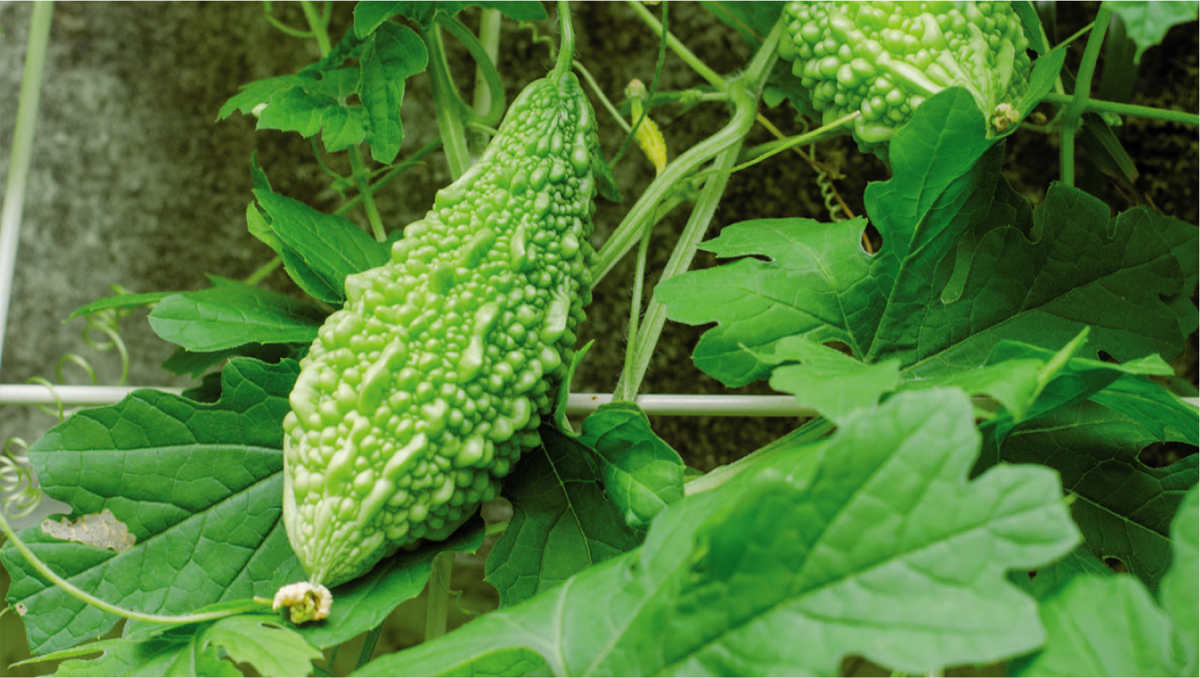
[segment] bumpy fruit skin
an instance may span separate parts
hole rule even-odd
[[[1007,2],[788,2],[786,8],[787,34],[780,42],[780,56],[793,60],[793,71],[808,92],[814,109],[822,114],[824,125],[857,110],[863,115],[854,122],[853,135],[863,150],[872,150],[889,140],[925,99],[950,87],[966,87],[989,120],[992,131],[1001,131],[1013,122],[1017,102],[1027,88],[1030,63],[1026,50],[1028,44],[1016,13]]]
[[[574,75],[565,71],[530,84],[512,104],[499,132],[474,166],[457,181],[439,192],[429,214],[408,226],[385,265],[347,277],[345,307],[329,316],[304,360],[290,400],[292,410],[285,419],[283,516],[290,542],[313,583],[332,587],[361,575],[384,556],[419,539],[443,539],[471,515],[479,503],[492,498],[524,448],[539,444],[538,421],[550,411],[553,385],[563,376],[576,340],[574,329],[590,299],[591,221],[596,182],[591,165],[598,151],[594,114]]]

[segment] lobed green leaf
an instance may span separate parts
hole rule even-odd
[[[20,535],[40,559],[74,585],[112,603],[144,612],[179,615],[216,602],[272,595],[279,586],[305,577],[280,523],[282,487],[281,422],[288,409],[287,397],[298,373],[296,362],[288,361],[273,365],[238,357],[223,371],[221,400],[210,405],[151,390],[138,391],[113,406],[81,411],[50,431],[30,449],[30,459],[46,494],[71,506],[73,518],[108,510],[137,538],[132,548],[121,552],[52,538],[35,526]],[[105,634],[118,618],[91,607],[43,580],[10,545],[0,551],[0,560],[13,578],[7,599],[28,609],[25,622],[31,652],[53,652]],[[151,661],[138,651],[136,661]],[[140,626],[129,623],[127,633]]]
[[[577,441],[545,425],[541,430],[542,446],[523,454],[503,492],[513,505],[513,515],[507,528],[495,544],[487,560],[485,580],[499,590],[501,607],[511,606],[559,584],[582,570],[629,550],[638,544],[638,536],[626,526],[616,506],[606,500],[595,470],[589,462],[588,451]]]
[[[1042,463],[1061,472],[1064,487],[1076,496],[1070,510],[1085,538],[1087,548],[1098,557],[1118,557],[1129,571],[1154,590],[1169,566],[1172,550],[1170,523],[1185,495],[1197,482],[1197,457],[1194,453],[1164,468],[1149,467],[1138,459],[1142,448],[1159,440],[1153,425],[1090,402],[1082,402],[1021,424],[1012,431],[999,449],[999,460],[1011,463]],[[1194,426],[1191,440],[1181,440],[1195,445]]]
[[[443,672],[468,673],[496,654],[540,655],[553,675],[762,674],[836,674],[842,658],[852,653],[904,672],[929,672],[950,665],[998,660],[1039,647],[1044,639],[1034,603],[1004,579],[1006,569],[1034,569],[1061,557],[1079,540],[1062,503],[1055,474],[1041,467],[1005,466],[966,481],[979,444],[968,399],[956,390],[901,393],[875,409],[850,416],[831,439],[780,453],[714,490],[687,497],[656,515],[642,547],[587,569],[520,604],[485,615],[436,640],[372,661],[356,675],[435,675]]]

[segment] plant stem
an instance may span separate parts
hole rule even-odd
[[[1064,48],[1068,46],[1077,39],[1092,29],[1096,23],[1094,21],[1086,25],[1064,40],[1057,45],[1054,46],[1055,49],[1060,48]]]
[[[497,9],[484,9],[481,16],[478,41],[491,66],[490,73],[485,72],[484,66],[477,60],[474,102],[476,115],[485,120],[489,117],[489,112],[497,98],[490,75],[495,74],[498,83],[500,82],[497,64],[501,29],[501,12]],[[499,89],[500,109],[503,110],[504,89],[501,82]]]
[[[1061,180],[1069,186],[1074,186],[1075,170],[1074,160],[1075,148],[1075,137],[1088,101],[1092,79],[1111,14],[1111,9],[1108,5],[1102,4],[1097,14],[1082,57],[1075,84],[1075,91],[1072,101],[1067,107],[1062,120],[1060,151]]]
[[[721,151],[714,163],[715,172],[706,182],[695,204],[678,242],[660,277],[660,283],[686,271],[695,255],[713,216],[731,176],[730,169],[740,153],[741,140]],[[615,390],[627,400],[635,398],[666,320],[666,308],[662,303],[652,298],[647,307],[644,320],[632,350],[628,351],[623,375]]]
[[[622,130],[628,134],[631,130],[630,124],[626,121],[612,102],[605,94],[588,69],[581,62],[575,61],[574,66],[575,70],[581,74],[584,80],[589,86],[600,101],[602,105]]]
[[[445,56],[444,44],[441,35],[439,25],[435,24],[422,33],[429,55],[429,74],[432,82],[437,123],[444,147],[446,158],[452,177],[457,178],[463,175],[472,163],[468,148],[463,120],[463,110],[461,101],[454,88]]]
[[[685,483],[685,494],[689,496],[719,487],[744,471],[777,455],[787,453],[800,446],[811,444],[823,438],[833,431],[835,427],[833,423],[826,419],[818,417],[810,420],[793,431],[737,460],[719,467],[700,477]]]
[[[0,207],[0,304],[0,355],[2,355],[12,292],[12,285],[19,242],[21,216],[32,156],[45,61],[54,7],[52,2],[33,4],[20,87],[2,207]]]
[[[312,32],[313,36],[316,40],[322,57],[328,55],[331,50],[331,43],[328,35],[327,28],[317,11],[309,0],[302,0],[301,7]]]
[[[434,139],[417,151],[404,161],[391,167],[384,175],[370,185],[370,191],[374,193],[401,174],[417,164],[426,156],[441,147],[441,139]],[[334,209],[333,214],[342,215],[364,200],[365,194],[360,193]]]
[[[364,206],[373,236],[379,242],[384,242],[387,236],[381,218],[374,200],[369,182],[370,173],[365,166],[361,151],[358,146],[352,146],[349,150],[349,157],[352,170],[352,175]]]
[[[380,637],[382,633],[383,625],[381,624],[368,631],[364,638],[355,669],[360,668],[370,661],[374,654]]]
[[[282,32],[293,37],[307,39],[314,36],[310,31],[305,31],[288,26],[278,19],[273,14],[273,6],[271,0],[264,0],[263,7],[265,17],[268,22]]]
[[[1089,98],[1084,105],[1084,112],[1110,113],[1182,123],[1194,126],[1200,126],[1200,115],[1190,112],[1158,108],[1104,100],[1093,99]],[[1075,100],[1073,96],[1054,93],[1049,93],[1043,97],[1043,101],[1055,104],[1064,105],[1072,104]]]
[[[646,262],[649,244],[653,230],[652,222],[644,230],[637,254],[630,309],[630,317],[627,329],[626,353],[622,373],[614,390],[613,401],[632,401],[636,396],[636,390],[629,390],[629,385],[635,383],[633,367],[637,359],[636,352],[639,321],[641,314]]]
[[[128,619],[158,623],[178,624],[203,622],[243,613],[270,608],[270,601],[253,601],[240,608],[185,615],[160,615],[129,610],[104,601],[80,589],[53,571],[31,551],[12,529],[2,512],[0,512],[0,530],[24,558],[41,576],[73,597],[100,610]]]
[[[477,77],[474,99],[474,106],[469,112],[471,117],[489,126],[497,123],[503,115],[505,100],[503,82],[487,50],[467,27],[456,18],[438,14],[438,23],[467,49],[476,63]]]
[[[861,116],[861,111],[854,111],[828,124],[800,135],[761,145],[754,150],[767,147],[763,153],[729,169],[729,173],[735,173],[752,166],[784,151],[803,145],[814,143],[829,135],[835,133]]]
[[[783,22],[779,20],[753,60],[746,73],[738,80],[730,84],[729,91],[735,103],[735,113],[730,125],[736,124],[742,131],[735,141],[720,152],[714,162],[713,173],[703,187],[680,237],[660,277],[660,283],[684,272],[689,268],[709,225],[732,174],[731,169],[737,161],[745,134],[754,123],[759,95],[767,75],[776,58],[775,46],[782,31]],[[636,396],[649,364],[666,319],[666,307],[653,298],[648,304],[644,319],[639,330],[635,347],[627,355],[627,364],[616,390],[630,400]]]
[[[592,272],[594,287],[639,240],[643,228],[653,216],[658,205],[669,192],[698,167],[715,156],[731,144],[738,143],[744,138],[755,117],[758,92],[767,73],[777,57],[776,48],[783,24],[779,21],[755,56],[744,77],[746,81],[753,82],[755,95],[732,96],[736,111],[728,124],[714,134],[697,144],[668,164],[631,208],[599,251]],[[722,82],[721,91],[745,86],[740,84],[732,88]]]
[[[277,269],[282,263],[282,259],[277,255],[260,266],[242,281],[248,285],[256,285]]]
[[[704,62],[676,37],[668,31],[666,35],[668,47],[683,61],[699,75],[721,91],[727,87],[727,80],[719,74]],[[663,27],[656,17],[639,2],[632,0],[626,3],[642,21],[649,26],[656,35],[662,35]]]
[[[570,13],[569,0],[558,0],[557,9],[560,28],[560,44],[556,62],[549,77],[560,77],[568,72],[571,67],[574,55],[575,38]]]
[[[427,598],[427,611],[425,633],[426,642],[445,634],[446,630],[449,605],[449,596],[453,563],[453,554],[443,552],[434,557],[428,585]]]

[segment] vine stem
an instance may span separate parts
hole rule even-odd
[[[54,6],[53,1],[33,4],[14,128],[2,208],[0,208],[0,301],[0,356],[3,350],[18,247],[21,217],[32,152],[38,112],[42,80]]]
[[[317,42],[321,56],[324,57],[330,53],[332,47],[325,24],[315,8],[309,0],[302,0],[301,7],[308,23],[313,36]]]
[[[494,63],[494,58],[488,50],[463,23],[456,18],[439,14],[437,20],[440,25],[465,48],[476,62],[477,80],[474,95],[474,105],[470,108],[459,97],[459,108],[466,113],[463,117],[489,126],[498,124],[503,115],[505,103],[505,94],[501,77]],[[498,33],[495,38],[498,47]]]
[[[551,77],[560,77],[569,71],[574,58],[575,37],[572,24],[568,0],[558,0],[557,7],[560,26],[560,45],[555,64],[551,72]]]
[[[642,229],[653,223],[653,218],[657,207],[671,191],[696,169],[730,145],[739,141],[745,134],[744,126],[735,114],[734,118],[722,129],[700,142],[668,164],[662,173],[655,178],[631,208],[598,252],[592,271],[592,284],[593,288],[606,276],[617,263],[641,238]],[[749,117],[753,120],[753,107]]]
[[[637,362],[637,351],[636,351],[643,294],[646,262],[649,244],[653,230],[653,223],[645,228],[637,253],[636,267],[631,297],[630,314],[627,330],[627,340],[625,360],[622,374],[613,392],[613,400],[631,402],[636,396],[636,390],[630,390],[629,385],[637,382],[634,376],[634,366]]]
[[[483,119],[489,118],[488,113],[496,100],[492,87],[491,76],[493,72],[499,82],[498,60],[501,24],[501,12],[497,9],[484,9],[481,14],[478,40],[485,54],[492,65],[491,73],[485,72],[485,67],[477,60],[474,96],[474,108],[476,115]],[[504,90],[501,83],[499,91],[502,111]]]
[[[273,15],[272,4],[269,0],[264,0],[263,5],[264,15],[267,22],[285,34],[294,37],[304,39],[312,38],[313,34],[309,31],[305,31],[291,27],[285,24]]]
[[[699,75],[719,90],[725,90],[728,84],[726,79],[710,67],[677,38],[667,30],[666,34],[667,46],[682,60]],[[630,0],[627,4],[642,21],[653,30],[656,35],[663,35],[663,27],[656,17],[639,2],[635,0]]]
[[[454,83],[450,76],[439,24],[435,24],[423,31],[422,36],[429,53],[429,73],[432,84],[437,123],[451,175],[456,179],[464,174],[472,163],[468,147],[463,116],[462,104],[454,88]]]
[[[374,200],[369,183],[370,174],[365,165],[361,151],[358,146],[352,146],[349,150],[349,156],[352,175],[359,193],[363,198],[363,203],[373,236],[377,242],[385,242],[387,235],[380,214]]]
[[[53,571],[20,539],[7,521],[4,515],[0,511],[0,530],[30,565],[44,578],[71,596],[98,609],[124,618],[157,623],[182,624],[210,621],[234,615],[271,607],[271,601],[255,599],[243,607],[186,615],[163,615],[134,611],[114,605],[80,589]]]
[[[1109,23],[1111,9],[1107,4],[1102,4],[1093,23],[1093,29],[1089,35],[1076,78],[1074,95],[1063,114],[1060,141],[1060,169],[1062,182],[1069,186],[1073,186],[1075,177],[1075,137],[1088,102],[1092,79],[1101,48]]]
[[[597,254],[597,258],[592,270],[593,289],[616,264],[640,239],[642,229],[651,223],[657,206],[684,178],[730,145],[742,141],[755,119],[758,92],[777,56],[776,46],[783,27],[782,22],[777,22],[771,33],[759,49],[741,80],[731,83],[721,80],[720,91],[729,93],[735,106],[735,113],[728,124],[674,159],[651,183],[627,213]],[[732,90],[745,87],[745,82],[752,82],[755,95],[737,98]]]
[[[1088,98],[1083,107],[1084,112],[1110,113],[1182,123],[1194,126],[1200,126],[1200,115],[1188,112],[1102,100]],[[1043,97],[1043,101],[1060,105],[1070,105],[1075,101],[1075,97],[1071,95],[1060,94],[1051,92]]]
[[[453,554],[443,552],[434,557],[432,564],[430,577],[428,583],[427,608],[425,634],[425,641],[427,642],[445,634],[447,629],[450,590],[453,562]]]
[[[758,98],[767,76],[777,57],[776,45],[782,33],[784,23],[781,19],[775,25],[743,76],[729,84],[728,89],[734,103],[734,114],[726,129],[732,128],[739,131],[733,142],[721,150],[714,161],[714,173],[709,177],[701,191],[682,233],[660,277],[660,282],[685,272],[693,260],[732,174],[731,170],[739,156],[745,135],[756,120]],[[666,320],[666,307],[652,298],[647,307],[645,317],[639,328],[635,347],[628,355],[632,357],[632,365],[627,364],[615,391],[631,398],[636,396]]]
[[[370,184],[370,190],[372,194],[404,172],[418,164],[428,155],[439,148],[441,144],[441,139],[434,139],[426,144],[401,163],[394,165],[389,169],[378,179]],[[360,193],[344,202],[334,210],[332,214],[342,215],[359,203],[364,201],[367,194]]]
[[[813,143],[822,139],[826,136],[835,134],[842,128],[848,125],[861,116],[861,111],[854,111],[818,128],[802,134],[780,139],[776,142],[769,142],[761,146],[767,149],[759,155],[728,169],[728,173],[735,173],[753,166],[787,150]]]
[[[356,670],[369,662],[373,657],[378,644],[378,640],[382,634],[383,627],[382,623],[369,631],[364,638],[357,663]]]
[[[575,70],[579,73],[617,125],[627,134],[632,131],[631,125],[624,119],[619,111],[610,99],[605,94],[589,70],[580,62],[575,61],[574,66]]]
[[[730,170],[742,148],[740,140],[721,152],[714,162],[715,174],[710,177],[701,191],[677,244],[660,277],[660,283],[686,271],[695,255],[731,176]],[[637,338],[631,351],[627,352],[627,362],[621,378],[614,391],[629,400],[636,396],[666,321],[666,308],[662,303],[652,298],[647,307],[645,318],[638,331]]]

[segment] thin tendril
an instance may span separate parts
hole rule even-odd
[[[32,513],[44,495],[34,482],[26,441],[18,437],[11,437],[4,441],[0,454],[0,516],[18,517]],[[130,359],[127,347],[120,335],[118,327],[119,319],[131,311],[120,309],[106,309],[84,317],[86,324],[81,333],[81,339],[88,348],[99,353],[117,351],[121,372],[116,385],[125,385],[129,373]],[[69,383],[67,368],[79,370],[90,384],[97,385],[100,380],[94,365],[80,354],[71,352],[63,355],[56,361],[54,373],[56,383],[42,376],[33,377],[27,382],[45,387],[53,400],[52,405],[36,405],[37,409],[61,422],[70,414],[58,390],[58,386]],[[122,289],[114,285],[114,292],[123,293]]]

